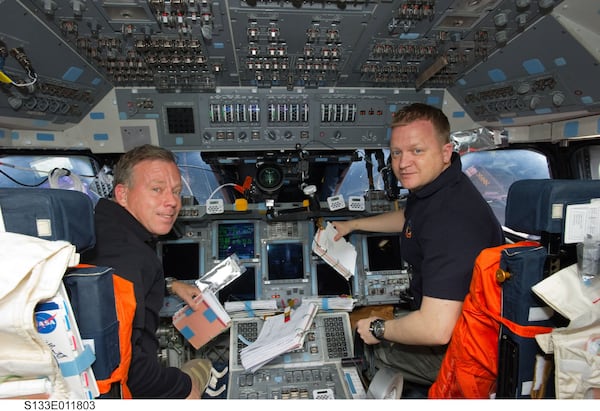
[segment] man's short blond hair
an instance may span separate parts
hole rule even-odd
[[[391,128],[408,124],[418,120],[427,120],[431,122],[438,135],[438,138],[442,144],[450,143],[450,125],[447,116],[438,108],[422,103],[413,103],[402,108],[393,114]]]

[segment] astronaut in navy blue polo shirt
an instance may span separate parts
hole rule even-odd
[[[448,118],[437,108],[421,103],[414,103],[403,108],[394,114],[390,141],[391,168],[402,186],[409,191],[405,208],[369,217],[333,222],[337,232],[336,240],[354,231],[385,232],[401,232],[401,256],[411,267],[412,277],[409,289],[412,298],[410,309],[388,320],[372,317],[357,320],[357,332],[365,343],[374,347],[376,368],[386,366],[398,369],[406,381],[427,385],[432,384],[435,380],[456,322],[461,314],[463,301],[468,292],[475,259],[482,249],[503,244],[504,240],[502,229],[492,210],[476,188],[462,171],[460,156],[453,151]]]

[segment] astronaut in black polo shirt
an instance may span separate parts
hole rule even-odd
[[[393,117],[390,145],[391,166],[396,177],[409,192],[405,208],[375,216],[334,222],[338,239],[353,231],[386,232],[401,232],[401,257],[411,266],[412,276],[409,290],[412,298],[410,309],[387,321],[375,316],[358,320],[357,331],[364,343],[374,347],[376,367],[386,366],[398,369],[406,381],[427,385],[435,381],[455,324],[461,313],[463,301],[468,292],[475,259],[482,249],[504,244],[502,229],[492,210],[476,188],[462,171],[460,156],[452,150],[449,121],[442,111],[429,105],[414,103],[399,110]]]

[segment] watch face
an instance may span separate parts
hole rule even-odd
[[[384,326],[384,321],[382,320],[376,320],[371,323],[371,331],[374,337],[378,339],[382,339],[383,337],[385,327]]]
[[[379,322],[377,322],[375,326],[375,333],[377,337],[377,338],[381,338],[383,336],[384,330],[383,323]]]

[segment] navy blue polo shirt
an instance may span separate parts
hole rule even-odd
[[[504,243],[504,236],[500,225],[490,207],[476,188],[462,170],[461,158],[457,153],[453,153],[450,167],[443,171],[438,178],[421,189],[409,193],[405,209],[405,223],[401,238],[401,248],[402,258],[413,268],[410,289],[413,299],[411,309],[419,309],[423,296],[450,300],[463,301],[469,289],[475,259],[484,248],[497,246]]]

